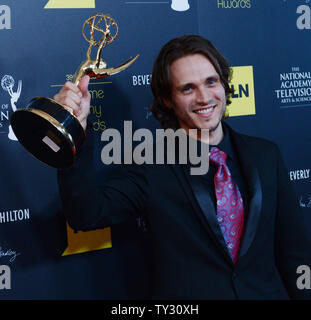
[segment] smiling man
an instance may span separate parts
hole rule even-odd
[[[166,104],[168,108],[172,108],[178,120],[180,127],[184,129],[188,132],[189,129],[209,129],[209,135],[210,143],[216,145],[220,143],[223,138],[223,131],[221,121],[226,108],[226,94],[222,83],[220,77],[212,64],[206,57],[201,54],[193,54],[178,59],[173,62],[170,67],[172,85],[171,86],[172,90],[171,103],[167,101]]]
[[[130,216],[144,216],[149,226],[152,242],[154,264],[154,276],[153,299],[294,299],[311,298],[310,292],[298,289],[296,285],[297,276],[296,271],[299,265],[311,265],[310,241],[302,223],[296,197],[289,182],[286,169],[277,146],[269,141],[237,133],[224,122],[226,107],[230,102],[230,69],[226,61],[210,41],[198,35],[188,35],[171,40],[161,50],[154,64],[151,86],[154,97],[151,111],[164,128],[179,129],[209,129],[210,157],[210,170],[204,176],[190,176],[188,165],[129,165],[108,180],[98,184],[90,169],[93,139],[91,130],[87,130],[87,142],[74,167],[58,172],[59,184],[63,205],[63,211],[73,229],[88,230],[105,227],[125,221]],[[72,109],[85,129],[90,106],[90,96],[88,92],[88,78],[83,78],[78,87],[68,82],[53,99]]]

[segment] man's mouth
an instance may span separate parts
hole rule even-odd
[[[200,116],[204,117],[208,117],[212,115],[213,111],[216,106],[217,105],[213,105],[206,107],[198,108],[192,111],[195,113],[199,115]]]

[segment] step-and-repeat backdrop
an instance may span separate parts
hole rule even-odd
[[[52,97],[67,80],[72,80],[74,72],[85,58],[88,45],[82,35],[82,26],[85,20],[97,11],[110,14],[119,25],[119,34],[116,40],[103,50],[103,57],[109,66],[117,66],[139,53],[139,59],[129,68],[117,75],[100,80],[91,80],[90,87],[92,102],[90,118],[98,143],[94,151],[94,163],[89,163],[89,170],[99,179],[105,179],[108,169],[100,161],[101,146],[100,135],[107,128],[122,129],[124,120],[133,120],[133,130],[140,128],[154,129],[160,127],[149,111],[151,100],[150,80],[153,62],[160,48],[171,38],[185,34],[200,34],[212,40],[233,67],[234,75],[231,83],[235,90],[228,121],[237,131],[266,138],[278,143],[288,167],[288,177],[297,192],[297,201],[303,210],[305,222],[311,228],[311,194],[310,175],[311,161],[309,120],[311,109],[311,3],[307,0],[189,0],[144,1],[116,0],[48,0],[20,1],[4,0],[0,6],[0,207],[0,298],[12,299],[148,299],[152,281],[148,230],[140,219],[96,231],[74,233],[67,225],[62,215],[55,170],[38,161],[26,152],[16,139],[10,127],[10,117],[14,110],[24,107],[31,98],[38,96]]]

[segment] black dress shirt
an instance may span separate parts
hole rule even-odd
[[[248,206],[248,200],[247,183],[243,174],[237,154],[234,149],[230,136],[229,130],[226,129],[226,125],[223,124],[224,135],[223,140],[216,146],[211,144],[209,147],[210,151],[212,147],[217,147],[227,154],[227,159],[226,163],[229,169],[234,182],[236,183],[240,191],[243,200],[244,210],[244,222],[246,223],[247,218]],[[211,198],[214,205],[216,215],[217,211],[217,204],[214,183],[214,177],[217,171],[218,166],[213,164],[209,161],[209,168],[208,172],[204,175],[199,175],[198,178],[203,180],[203,184],[206,188],[206,190]],[[183,166],[186,175],[190,175],[190,166],[188,162],[188,165]],[[200,153],[200,145],[198,145],[198,153]]]
[[[216,146],[209,145],[210,151],[212,147],[217,147],[227,154],[227,159],[226,163],[229,169],[234,182],[236,183],[240,191],[243,200],[245,221],[246,223],[247,213],[248,198],[247,191],[247,185],[242,172],[238,158],[231,141],[230,135],[228,130],[226,130],[225,125],[223,125],[224,137],[222,141]],[[210,196],[213,201],[215,208],[215,212],[217,212],[216,207],[216,199],[214,183],[214,177],[217,171],[218,166],[213,164],[209,161],[209,169],[206,174],[201,176],[202,179],[204,179],[204,183],[208,192],[209,192]]]

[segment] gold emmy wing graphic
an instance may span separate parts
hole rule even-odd
[[[98,250],[110,248],[112,247],[111,236],[111,228],[109,227],[102,229],[95,230],[86,232],[79,231],[75,233],[67,223],[67,239],[68,245],[64,252],[63,252],[62,256],[77,254]]]
[[[95,0],[49,0],[47,4],[45,5],[44,9],[71,9],[90,8],[95,8]]]
[[[74,162],[77,154],[81,148],[85,140],[86,134],[78,119],[69,111],[64,106],[49,98],[41,97],[37,97],[32,99],[28,105],[24,108],[16,110],[11,117],[11,126],[18,140],[29,153],[44,163],[55,168],[69,168]],[[118,26],[115,20],[111,16],[102,13],[98,13],[93,15],[84,22],[82,29],[82,33],[84,38],[89,44],[86,56],[86,60],[82,63],[76,72],[74,82],[77,85],[82,77],[87,75],[91,78],[99,79],[116,74],[128,68],[137,59],[139,55],[132,59],[130,59],[117,67],[107,67],[107,63],[101,58],[102,49],[116,40],[118,33]],[[98,48],[95,60],[91,59],[91,51],[94,46]]]

